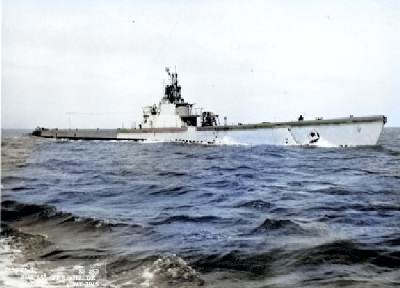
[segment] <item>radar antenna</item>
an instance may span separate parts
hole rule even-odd
[[[170,72],[170,68],[166,66],[165,70],[168,74],[170,82],[170,84],[165,86],[165,94],[164,99],[166,99],[171,103],[180,102],[184,100],[181,97],[181,87],[178,83],[177,74],[176,72],[171,74]]]

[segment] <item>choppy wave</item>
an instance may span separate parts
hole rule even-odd
[[[210,146],[163,143],[142,143],[95,141],[72,141],[64,142],[30,138],[8,138],[2,140],[2,154],[7,160],[2,165],[2,234],[20,240],[34,252],[28,254],[31,260],[62,264],[100,261],[105,268],[104,283],[110,287],[129,286],[159,286],[192,287],[198,285],[213,287],[344,287],[393,287],[400,284],[398,276],[400,253],[399,165],[400,161],[399,129],[385,129],[379,146],[347,149],[293,147],[224,145]]]

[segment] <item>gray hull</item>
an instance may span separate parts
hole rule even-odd
[[[159,141],[210,144],[242,144],[257,145],[261,144],[280,145],[308,145],[328,147],[340,147],[353,146],[376,145],[387,117],[379,116],[337,118],[339,119],[285,122],[269,122],[258,124],[201,127],[161,128],[131,129],[54,129],[37,128],[32,134],[36,136],[51,138],[81,140],[120,140],[149,141],[154,142]]]

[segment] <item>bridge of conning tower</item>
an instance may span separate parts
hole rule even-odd
[[[177,73],[170,73],[170,71],[168,67],[164,70],[168,73],[170,84],[165,86],[165,94],[164,99],[168,100],[171,104],[179,102],[184,102],[184,100],[181,96],[181,87],[182,86],[178,85]]]

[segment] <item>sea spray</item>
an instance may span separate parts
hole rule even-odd
[[[165,256],[154,261],[150,266],[145,268],[142,274],[144,280],[141,284],[142,286],[149,287],[164,285],[168,282],[168,285],[174,286],[185,287],[184,284],[191,286],[195,285],[200,286],[204,284],[204,282],[199,276],[197,272],[191,267],[181,258],[174,254],[173,255]]]

